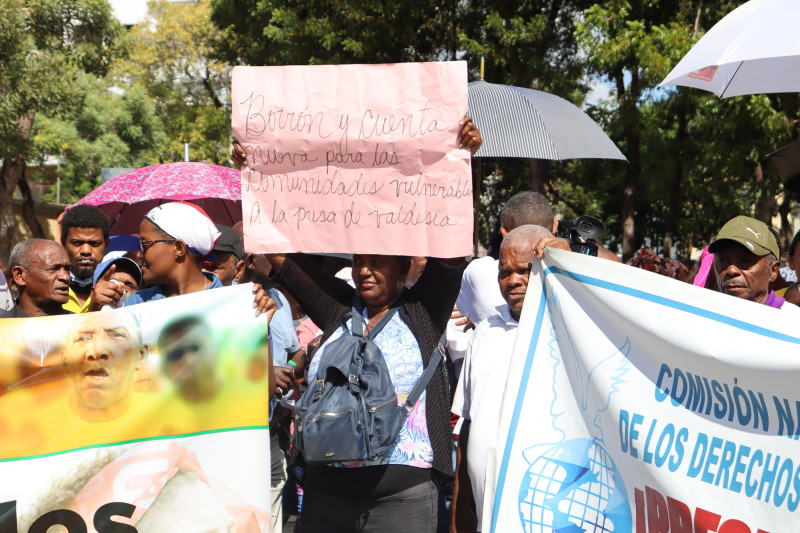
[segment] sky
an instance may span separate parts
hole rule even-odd
[[[125,25],[129,26],[142,22],[147,11],[147,0],[109,0],[116,18]]]

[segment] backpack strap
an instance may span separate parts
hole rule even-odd
[[[363,326],[368,323],[363,319],[361,312],[364,310],[364,305],[358,293],[356,291],[351,311],[344,315],[342,319],[343,325],[346,328],[346,321],[349,317],[353,317],[352,331],[354,335],[363,336]],[[391,319],[398,309],[402,301],[402,297],[391,306],[384,316],[370,331],[367,335],[368,339],[373,340],[383,328]]]
[[[388,322],[392,319],[393,315],[398,311],[398,305],[393,305],[386,313],[379,322],[370,331],[367,336],[369,339],[374,340],[374,339]]]
[[[352,318],[352,332],[354,335],[363,336],[364,324],[365,322],[360,312],[354,307],[342,316],[340,326],[343,330],[344,335],[350,333],[347,326],[348,319]]]
[[[402,408],[409,414],[413,409],[420,397],[432,378],[437,368],[441,363],[445,354],[444,345],[446,341],[446,331],[445,331],[434,349],[428,365],[424,370],[420,378],[408,396]]]

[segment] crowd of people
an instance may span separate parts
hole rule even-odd
[[[533,262],[552,248],[571,250],[568,240],[554,236],[559,223],[547,198],[529,190],[511,197],[500,212],[502,244],[493,254],[467,261],[463,258],[432,258],[354,254],[346,259],[298,254],[245,254],[242,223],[229,227],[216,224],[196,205],[180,202],[165,203],[149,211],[140,223],[137,249],[110,252],[109,221],[99,208],[80,204],[68,210],[60,221],[61,242],[41,239],[24,240],[0,257],[0,318],[40,317],[121,308],[242,283],[253,283],[253,311],[269,316],[268,358],[247,371],[253,376],[268,376],[270,404],[272,531],[281,531],[285,514],[298,515],[297,526],[301,531],[481,532],[487,450],[492,445],[504,384]],[[440,347],[445,353],[388,452],[368,460],[308,465],[290,440],[298,429],[291,415],[301,394],[326,378],[318,374],[334,342],[353,328],[352,310],[362,318],[366,335],[375,327],[374,342],[386,362],[399,405],[405,401]],[[688,266],[643,248],[627,264],[712,290],[789,312],[800,312],[796,273],[800,268],[800,231],[787,252],[789,268],[780,269],[783,254],[776,234],[766,223],[741,215],[723,225],[696,265]],[[99,312],[73,324],[61,360],[72,372],[74,391],[63,405],[85,421],[109,424],[129,405],[137,383],[147,386],[142,363],[148,358],[134,320],[107,324]],[[175,383],[174,399],[192,407],[218,395],[222,386],[216,370],[216,346],[202,335],[208,326],[200,319],[185,319],[166,326],[158,339],[164,373]],[[462,145],[474,154],[482,140],[470,120],[463,122]],[[594,261],[621,261],[617,256],[601,246]],[[113,377],[125,386],[99,385],[102,377]],[[234,161],[242,165],[241,147],[234,147]]]

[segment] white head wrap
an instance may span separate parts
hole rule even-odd
[[[194,204],[183,202],[169,202],[157,206],[148,212],[145,218],[171,237],[183,241],[191,251],[201,256],[206,255],[213,250],[216,242],[221,234],[217,229],[215,225],[202,208]]]

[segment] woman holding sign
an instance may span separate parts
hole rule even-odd
[[[390,316],[373,339],[385,359],[398,400],[404,401],[427,367],[446,327],[459,291],[464,264],[463,259],[430,259],[416,284],[410,290],[403,287],[411,265],[410,257],[354,254],[352,273],[355,289],[344,281],[324,272],[307,255],[267,255],[273,269],[273,278],[291,293],[308,315],[325,333],[309,370],[309,383],[314,383],[321,362],[326,360],[326,347],[343,335],[342,318],[355,307],[366,323],[365,334],[377,326],[384,317]],[[453,476],[449,384],[444,361],[440,360],[431,379],[405,421],[391,449],[373,460],[343,462],[306,468],[301,531],[352,532],[436,532],[438,493],[436,482],[441,475]],[[460,146],[475,152],[481,145],[480,134],[468,116],[462,122]]]

